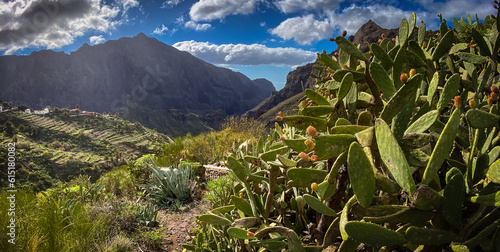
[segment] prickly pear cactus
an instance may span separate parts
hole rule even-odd
[[[482,23],[469,17],[453,20],[453,30],[442,17],[440,29],[435,32],[428,30],[422,20],[418,25],[414,12],[409,19],[402,19],[398,37],[392,41],[382,35],[379,42],[370,45],[370,51],[365,53],[343,36],[332,39],[339,48],[335,56],[318,52],[318,73],[313,75],[317,83],[316,90],[307,90],[294,112],[278,113],[278,121],[268,137],[234,147],[233,154],[226,162],[237,182],[230,203],[198,217],[199,232],[193,234],[193,243],[184,247],[194,251],[320,251],[324,249],[354,252],[357,248],[386,251],[497,251],[500,246],[500,112],[498,105],[500,78],[498,64],[500,53],[500,23],[497,15],[487,16]],[[416,31],[418,40],[410,40]]]

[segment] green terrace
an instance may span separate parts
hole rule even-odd
[[[5,125],[8,121],[12,123],[15,130],[14,136],[0,135],[0,141],[4,147],[7,142],[16,141],[17,155],[21,162],[24,174],[21,178],[35,183],[39,180],[48,185],[55,179],[65,181],[81,174],[88,175],[96,179],[104,172],[108,171],[115,167],[126,164],[129,159],[136,158],[149,153],[153,153],[155,148],[159,148],[158,139],[163,142],[169,138],[157,132],[115,117],[111,118],[85,116],[79,117],[70,117],[65,109],[59,109],[46,115],[38,115],[12,111],[0,114],[0,123]],[[46,186],[38,186],[40,190]],[[45,179],[40,179],[41,175]]]

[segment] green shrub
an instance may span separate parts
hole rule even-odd
[[[152,249],[158,249],[164,236],[161,232],[165,230],[165,228],[163,227],[156,231],[154,230],[147,231],[149,230],[145,228],[142,228],[139,232],[137,239],[139,243],[143,243],[144,244],[148,247]]]
[[[179,164],[181,159],[206,164],[224,160],[230,151],[233,144],[239,145],[248,138],[257,137],[257,138],[265,133],[265,128],[263,124],[253,119],[242,118],[238,117],[228,117],[222,125],[222,130],[203,133],[193,137],[189,134],[184,137],[175,138],[173,142],[162,145],[163,152],[159,154],[155,161],[159,162],[163,166],[170,166]]]
[[[162,160],[156,160],[160,165],[165,166],[173,166],[178,165],[181,159],[185,158],[185,154],[184,145],[185,141],[191,138],[191,137],[190,133],[185,137],[178,137],[173,140],[174,141],[163,145],[162,148],[163,153],[159,153],[162,155],[158,158]]]
[[[149,203],[148,204],[142,205],[138,205],[135,210],[137,219],[141,221],[141,225],[142,224],[149,227],[154,227],[158,225],[159,223],[157,220],[158,210],[155,206]]]
[[[46,146],[50,148],[53,149],[59,149],[62,145],[62,143],[56,140],[51,143]]]
[[[108,245],[106,245],[102,251],[105,252],[132,252],[134,247],[133,241],[129,238],[121,234],[114,236],[111,240]]]
[[[13,245],[7,242],[6,232],[0,235],[0,250],[5,251],[90,251],[94,250],[96,244],[104,242],[109,230],[108,222],[104,219],[100,217],[89,219],[88,210],[80,201],[71,198],[66,195],[58,193],[39,193],[37,197],[31,192],[26,192],[22,190],[18,190],[16,194],[16,244]],[[0,200],[0,206],[4,209],[8,209],[6,200]],[[8,218],[0,218],[1,224],[7,226]],[[2,199],[6,199],[8,193],[2,192],[0,195]]]
[[[234,191],[234,179],[230,173],[229,175],[221,176],[215,179],[206,182],[206,188],[208,192],[204,194],[205,199],[209,200],[213,208],[215,208],[226,205],[230,201],[230,197],[235,194]]]
[[[113,170],[103,175],[98,181],[103,184],[107,192],[110,192],[118,196],[133,196],[136,194],[136,190],[134,184],[128,171],[126,166],[123,166],[118,169]]]

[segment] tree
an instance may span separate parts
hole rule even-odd
[[[7,121],[4,126],[4,128],[6,135],[10,137],[10,136],[14,135],[16,130],[14,125],[11,121]]]
[[[17,105],[18,110],[25,111],[26,109],[30,109],[30,107],[26,105],[22,104],[18,106]]]

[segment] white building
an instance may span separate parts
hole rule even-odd
[[[30,109],[26,109],[25,112],[27,114],[31,114],[31,110]]]
[[[0,106],[0,112],[3,112],[3,108],[4,107]]]
[[[36,110],[35,109],[34,114],[39,115],[44,115],[49,113],[49,109],[47,108],[46,108],[42,110]]]

